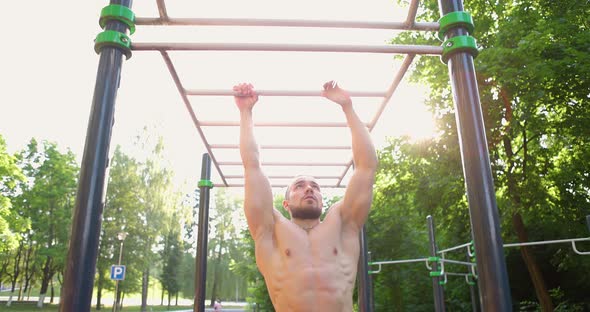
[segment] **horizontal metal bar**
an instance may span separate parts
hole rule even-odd
[[[428,260],[428,258],[418,258],[418,259],[398,260],[388,261],[384,261],[370,262],[367,264],[372,265],[393,264],[411,263],[418,262],[427,262]]]
[[[469,276],[472,274],[468,273],[459,273],[449,272],[444,273],[449,276]]]
[[[283,27],[307,27],[330,28],[346,28],[369,29],[409,30],[424,31],[438,31],[440,27],[438,22],[427,22],[415,23],[412,25],[402,22],[382,22],[378,21],[372,22],[359,21],[317,20],[300,20],[278,19],[256,19],[234,18],[166,18],[168,19],[154,18],[138,17],[134,20],[136,25],[156,26],[260,26]]]
[[[256,90],[256,93],[261,96],[281,96],[320,97],[321,95],[321,91],[313,90]],[[214,89],[206,90],[208,89],[187,89],[185,91],[187,95],[192,96],[234,96],[238,94],[234,91],[230,90]],[[349,94],[352,97],[383,97],[387,94],[385,92],[365,91],[350,91]]]
[[[539,245],[550,244],[563,243],[567,243],[581,241],[590,241],[590,237],[586,238],[566,239],[558,240],[538,241],[535,242],[517,243],[504,244],[504,247],[513,247],[526,246]]]
[[[270,175],[266,178],[273,179],[291,179],[295,177],[294,175]],[[337,179],[340,177],[338,176],[315,176],[314,174],[313,178],[317,180],[318,179]],[[244,176],[242,175],[225,175],[226,180],[227,179],[237,179],[244,178]]]
[[[347,124],[342,122],[255,122],[253,126],[262,127],[347,127]],[[238,121],[200,121],[200,127],[217,127],[238,126],[240,125]]]
[[[321,150],[350,150],[352,146],[333,146],[311,145],[260,145],[259,148],[262,149],[273,149],[306,150],[314,149]],[[239,144],[212,144],[209,146],[213,149],[239,149]]]
[[[216,184],[213,186],[218,187],[244,187],[244,184],[226,184],[228,185],[222,184]],[[320,187],[323,188],[345,188],[346,186],[337,185],[331,184],[326,184],[324,185],[320,184]],[[290,186],[286,184],[271,184],[270,186],[274,188],[284,188]]]
[[[375,45],[343,45],[299,44],[284,44],[262,43],[140,43],[131,44],[131,49],[135,51],[228,51],[275,51],[298,52],[340,52],[363,53],[378,53],[407,54],[442,55],[442,47],[438,46],[414,45],[385,45],[381,46]]]
[[[283,162],[264,162],[260,164],[263,166],[345,166],[348,164],[346,163],[337,163],[323,162],[325,163],[319,162],[314,163],[308,162],[303,163]],[[224,162],[220,162],[217,164],[221,165],[230,166],[242,165],[242,162],[238,161],[228,161]]]
[[[461,261],[459,261],[447,259],[442,258],[444,259],[440,259],[440,261],[453,264],[457,264],[470,266],[474,266],[477,264],[473,263]]]
[[[439,251],[437,252],[440,254],[442,254],[451,251],[463,248],[468,247],[472,245],[472,242],[468,242],[470,243],[467,243],[453,247]]]

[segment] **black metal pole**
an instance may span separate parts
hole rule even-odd
[[[105,47],[100,54],[100,58],[84,150],[72,224],[72,228],[63,287],[60,302],[60,312],[81,312],[90,311],[101,226],[102,212],[104,207],[105,185],[107,179],[106,172],[108,164],[108,156],[114,117],[114,109],[117,92],[119,85],[123,56],[123,52],[117,48]],[[126,25],[118,21],[109,21],[105,29],[119,31],[124,33],[128,30]],[[111,0],[110,4],[119,4],[130,8],[133,0]]]
[[[475,72],[472,55],[467,52],[460,52],[451,56],[448,62],[448,66],[454,98],[457,125],[470,213],[472,231],[476,248],[476,259],[478,271],[478,281],[482,311],[512,311],[510,290],[504,255],[498,212],[486,138]],[[463,5],[462,0],[439,0],[439,5],[441,16],[456,11],[463,11]],[[446,32],[447,38],[468,34],[466,27],[457,27]]]
[[[368,262],[368,250],[366,242],[366,230],[364,225],[359,236],[360,248],[360,253],[358,265],[357,280],[358,278],[358,304],[360,312],[372,312],[373,310],[371,303],[371,288],[369,278],[368,269],[369,271]]]
[[[442,286],[439,282],[441,281],[441,277],[436,276],[432,278],[433,291],[435,310],[437,312],[445,312],[444,290]],[[429,236],[429,248],[430,256],[437,257],[437,252],[438,252],[436,244],[434,225],[433,220],[431,215],[427,216],[427,221]],[[439,270],[437,262],[432,262],[431,264],[433,273],[434,272]]]
[[[210,186],[200,183],[199,215],[196,262],[195,285],[194,312],[205,312],[205,307],[204,303],[205,299],[207,262],[207,251],[209,222],[208,224],[209,214]],[[201,181],[209,181],[211,174],[211,158],[206,152],[202,157]]]
[[[590,231],[590,215],[587,215],[586,218],[586,224],[589,231]]]

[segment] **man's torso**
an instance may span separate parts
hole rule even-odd
[[[309,312],[316,311],[352,311],[352,294],[357,270],[359,251],[358,231],[343,228],[338,211],[333,211],[323,222],[308,232],[304,230],[294,223],[282,217],[275,218],[274,232],[271,237],[262,237],[256,243],[256,257],[258,266],[264,276],[274,307],[278,312],[301,311]]]

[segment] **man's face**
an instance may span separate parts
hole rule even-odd
[[[297,177],[289,188],[288,198],[283,202],[283,206],[290,212],[292,218],[303,219],[317,219],[321,216],[323,204],[319,185],[313,177],[305,176]]]

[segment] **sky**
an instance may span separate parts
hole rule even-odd
[[[109,1],[80,1],[67,0],[58,2],[38,1],[33,2],[13,1],[5,3],[4,12],[13,12],[0,19],[4,40],[0,65],[3,84],[0,89],[0,133],[6,140],[10,153],[24,148],[31,138],[53,141],[62,149],[70,149],[81,163],[99,59],[93,48],[94,37],[101,31],[98,21],[100,11]],[[320,90],[324,81],[337,80],[343,88],[355,91],[386,91],[396,74],[400,61],[385,54],[280,52],[169,52],[186,89],[229,89],[239,82],[249,82],[260,90]],[[142,152],[133,147],[133,140],[147,126],[153,135],[160,135],[164,138],[166,162],[176,174],[175,183],[185,191],[195,188],[200,176],[202,154],[206,151],[159,52],[135,51],[131,59],[124,61],[120,87],[118,91],[111,149],[120,144],[124,151],[141,158]],[[368,21],[404,21],[408,7],[398,8],[395,0],[354,1],[350,0],[249,1],[225,0],[208,1],[168,0],[167,7],[169,17],[261,18]],[[137,26],[137,32],[131,36],[132,42],[244,42],[381,45],[394,36],[396,31],[346,29],[235,27],[159,27]],[[384,147],[387,137],[409,135],[417,139],[434,135],[432,116],[423,103],[428,91],[425,87],[408,84],[407,75],[372,132],[372,137],[377,147]],[[261,97],[254,111],[256,121],[317,121],[344,122],[344,117],[335,105],[322,98]],[[313,132],[300,128],[280,129],[258,128],[256,132],[259,144],[347,144],[351,139],[345,129],[324,129]],[[238,121],[238,113],[231,97],[191,97],[191,103],[199,119],[203,121]],[[322,161],[345,162],[351,158],[349,152],[301,152],[264,150],[263,161]],[[238,128],[204,128],[208,144],[224,143],[238,144]],[[381,103],[380,99],[356,99],[352,100],[361,119],[369,121]],[[156,0],[134,1],[133,10],[137,17],[157,17]],[[218,161],[239,161],[238,151],[215,150]],[[240,174],[241,166],[227,167],[227,174]],[[221,183],[217,171],[213,169],[212,182]],[[313,167],[313,174],[332,174]],[[273,171],[266,174],[297,174],[292,172]]]

